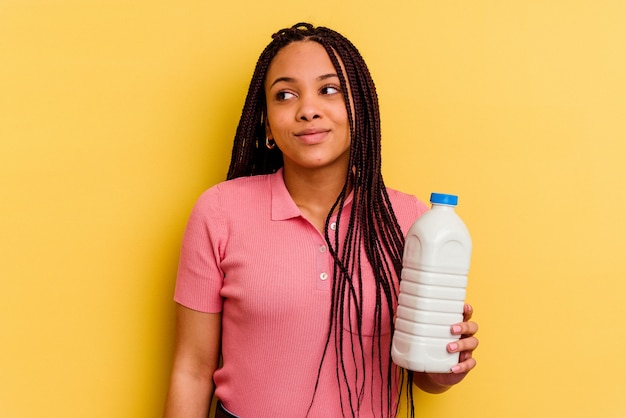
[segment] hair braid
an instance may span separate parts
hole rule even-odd
[[[343,189],[327,216],[325,226],[325,238],[334,261],[329,327],[313,396],[317,392],[322,366],[329,351],[330,342],[334,340],[341,408],[345,415],[347,407],[354,418],[365,407],[362,403],[367,380],[375,377],[365,375],[367,360],[371,361],[373,371],[382,381],[380,411],[374,411],[374,405],[369,406],[375,416],[396,416],[398,404],[392,397],[395,376],[388,343],[383,347],[381,335],[386,310],[390,327],[393,331],[393,315],[398,293],[396,282],[400,276],[404,238],[390,202],[381,173],[381,130],[378,99],[375,86],[365,62],[356,47],[346,38],[331,29],[300,23],[274,33],[272,42],[262,51],[255,68],[236,133],[227,178],[273,173],[283,165],[282,154],[278,147],[270,150],[265,147],[265,127],[266,101],[264,89],[265,76],[273,59],[282,48],[291,43],[305,40],[317,42],[323,46],[337,72],[344,97],[350,129],[350,161]],[[363,322],[363,287],[374,285],[376,290],[376,304],[374,310],[374,329],[371,350],[378,353],[378,358],[366,359],[364,355]],[[401,372],[399,391],[406,390],[410,414],[414,416],[413,400],[411,386],[412,373]],[[340,224],[341,215],[351,187],[354,201],[346,225]],[[362,263],[370,263],[375,283],[363,283]],[[329,221],[336,210],[336,232],[332,239],[329,235]],[[352,362],[357,375],[352,380],[347,369],[348,362]],[[340,242],[339,228],[346,231],[345,240]],[[383,354],[388,366],[383,370]],[[360,259],[363,248],[366,260]],[[343,328],[346,323],[349,327],[347,334]]]

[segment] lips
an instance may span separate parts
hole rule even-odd
[[[324,140],[330,131],[325,129],[315,128],[310,128],[297,132],[293,135],[302,142],[309,145],[316,144]]]

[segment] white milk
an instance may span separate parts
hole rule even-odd
[[[451,325],[462,321],[472,244],[468,229],[454,210],[459,199],[454,195],[431,193],[432,208],[418,219],[408,232],[405,243],[398,309],[396,314],[395,329],[392,344],[392,359],[398,365],[409,370],[442,373],[448,373],[459,360],[459,353],[448,353],[446,347],[449,343],[458,340],[460,336],[451,334]]]

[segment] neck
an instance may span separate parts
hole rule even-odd
[[[300,168],[285,167],[283,173],[285,184],[292,198],[303,214],[320,232],[323,232],[325,220],[344,186],[346,179],[346,173],[335,170],[308,170]]]

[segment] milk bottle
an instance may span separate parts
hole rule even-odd
[[[455,211],[458,201],[458,196],[432,192],[430,201],[433,207],[420,217],[409,230],[405,241],[398,307],[392,344],[392,359],[398,365],[409,370],[429,372],[446,373],[459,362],[459,353],[448,353],[446,347],[451,342],[458,340],[460,336],[451,334],[451,325],[462,321],[472,244],[468,229]]]

